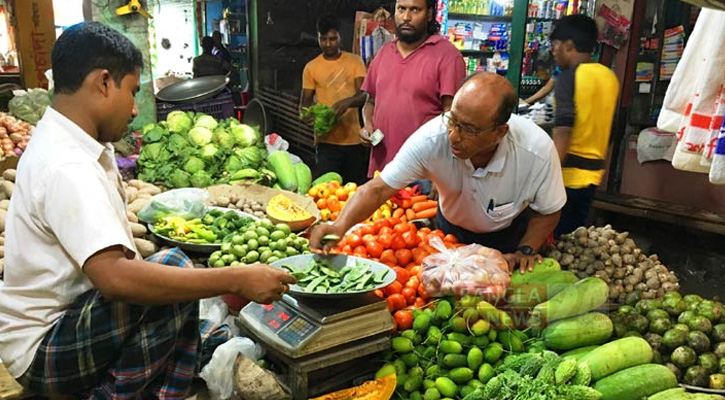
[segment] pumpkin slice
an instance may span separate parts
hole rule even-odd
[[[316,218],[306,210],[282,194],[280,194],[271,198],[267,205],[266,210],[268,218],[275,223],[282,223],[286,224],[294,231],[299,231],[308,227],[315,222]]]
[[[393,374],[382,378],[365,382],[359,386],[338,391],[315,398],[310,400],[348,400],[352,399],[359,400],[389,400],[392,396],[396,387],[396,375]]]

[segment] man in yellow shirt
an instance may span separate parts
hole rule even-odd
[[[567,202],[562,211],[556,234],[568,233],[586,224],[591,203],[596,189],[604,174],[605,162],[619,89],[619,85],[616,75],[606,66],[592,61],[591,55],[597,42],[598,33],[595,20],[583,15],[572,15],[559,20],[551,34],[552,50],[556,63],[562,70],[555,83],[555,99],[556,103],[555,126],[553,137],[562,165],[562,172],[567,194]]]
[[[327,172],[334,171],[341,174],[345,182],[354,182],[361,184],[365,182],[367,163],[367,150],[360,142],[359,136],[360,126],[358,110],[364,103],[366,99],[365,93],[360,90],[365,76],[365,65],[359,56],[341,50],[340,24],[338,18],[332,15],[327,15],[320,18],[317,23],[318,39],[322,53],[306,65],[303,74],[303,87],[300,108],[310,107],[315,102],[331,107],[337,115],[337,123],[329,133],[321,136],[315,135],[316,155],[315,175],[319,176]],[[312,123],[312,117],[305,122]]]

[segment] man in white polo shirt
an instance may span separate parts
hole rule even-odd
[[[504,78],[494,74],[480,73],[468,78],[454,98],[451,110],[425,124],[409,138],[394,159],[379,176],[360,188],[333,225],[320,225],[312,231],[311,246],[321,248],[320,238],[327,234],[343,235],[350,227],[371,215],[380,205],[408,183],[420,179],[429,179],[438,187],[440,204],[438,227],[447,233],[451,233],[464,243],[477,243],[503,251],[511,269],[518,267],[523,271],[532,268],[538,251],[558,223],[560,212],[566,201],[560,165],[553,142],[544,131],[528,120],[511,114],[517,102],[513,87]]]

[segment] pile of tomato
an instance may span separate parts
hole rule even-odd
[[[398,329],[403,330],[410,329],[413,321],[412,309],[427,307],[429,297],[421,283],[422,262],[427,256],[439,252],[429,244],[429,240],[434,236],[441,238],[449,249],[461,246],[453,235],[445,235],[441,230],[432,230],[426,227],[419,229],[412,223],[405,222],[398,218],[391,217],[363,225],[346,235],[331,252],[351,255],[380,262],[392,268],[396,274],[396,281],[383,289],[375,291],[376,295],[386,299],[389,309],[392,313]]]

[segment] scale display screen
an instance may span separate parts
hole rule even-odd
[[[299,345],[309,337],[316,333],[319,327],[304,318],[288,306],[281,302],[277,302],[268,305],[256,304],[249,311],[262,326],[271,333],[276,335],[282,340],[290,345],[295,346]]]

